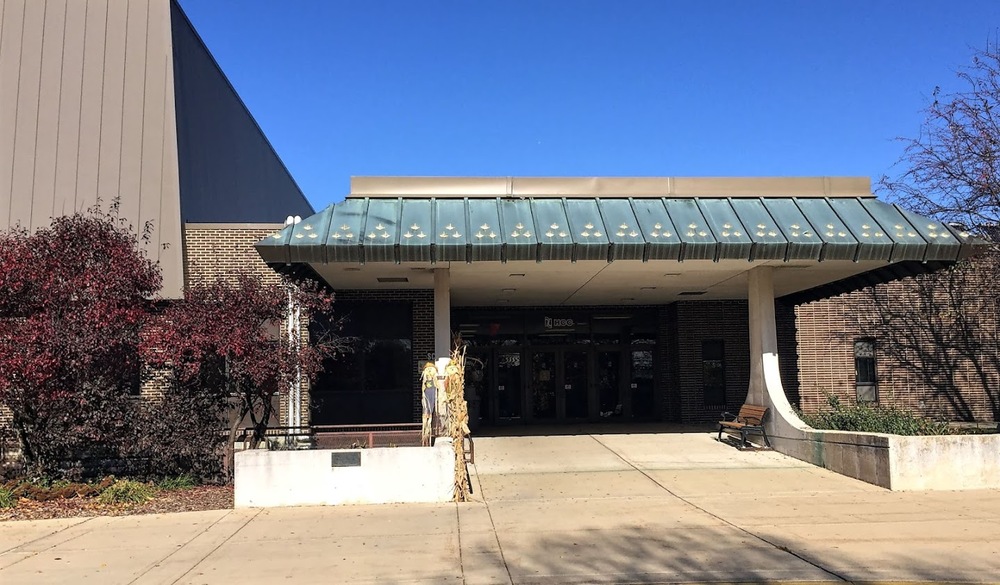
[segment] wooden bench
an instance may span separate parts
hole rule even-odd
[[[749,404],[744,404],[737,415],[727,412],[723,413],[719,426],[718,440],[722,440],[723,431],[735,433],[739,433],[741,441],[740,449],[747,448],[751,445],[746,438],[748,434],[762,435],[766,447],[771,448],[769,441],[764,428],[764,420],[769,411],[767,407]]]

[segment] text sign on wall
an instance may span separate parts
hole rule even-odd
[[[360,451],[349,451],[347,452],[335,452],[331,454],[331,467],[352,467],[361,466],[361,455]]]

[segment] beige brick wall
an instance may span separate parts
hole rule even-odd
[[[184,233],[185,285],[213,280],[236,271],[246,271],[258,274],[267,282],[278,283],[279,276],[265,264],[254,248],[254,244],[270,234],[283,228],[282,224],[185,224]]]
[[[951,386],[931,386],[926,379],[886,354],[885,339],[880,339],[874,327],[859,323],[872,309],[870,291],[859,291],[796,307],[796,337],[799,353],[799,376],[801,407],[806,412],[813,412],[826,406],[826,393],[832,393],[844,400],[854,401],[856,396],[853,345],[857,338],[872,337],[876,338],[876,368],[880,403],[905,408],[921,415],[940,419],[989,421],[997,419],[990,397],[971,363],[963,359],[958,367],[939,367],[943,377],[952,376]],[[911,306],[919,310],[915,301],[916,279],[906,279],[878,286],[876,291],[898,306]],[[995,310],[996,299],[986,298],[995,288],[976,279],[996,277],[982,271],[964,285],[965,292],[981,292],[965,310],[979,312]],[[1000,373],[991,367],[986,373],[995,400],[1000,388]],[[937,341],[928,335],[923,341],[932,348]],[[997,328],[997,321],[988,318],[986,327]],[[1000,348],[995,347],[984,351],[1000,352]]]

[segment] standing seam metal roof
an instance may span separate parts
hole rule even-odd
[[[621,261],[688,260],[810,260],[817,261],[954,262],[971,254],[984,243],[968,233],[870,197],[652,198],[426,198],[349,198],[262,240],[255,246],[263,259],[270,264],[316,263],[425,262],[466,262],[532,260],[537,262],[591,260]]]

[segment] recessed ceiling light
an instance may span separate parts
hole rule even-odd
[[[408,278],[404,277],[378,277],[377,280],[380,283],[408,283]]]
[[[525,275],[525,273],[511,273],[510,272],[509,277],[524,277]]]
[[[504,288],[500,291],[505,294],[510,294],[514,293],[518,289],[512,288]]]
[[[696,296],[705,294],[708,291],[686,291],[678,293],[679,296]]]
[[[680,276],[680,273],[664,273],[663,276],[668,277]]]
[[[361,271],[361,268],[357,267],[348,267],[343,269],[343,271],[348,272],[356,272]]]
[[[658,287],[652,286],[644,286],[639,288],[641,289],[639,290],[654,290]]]

